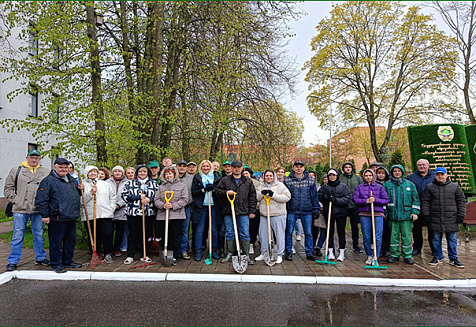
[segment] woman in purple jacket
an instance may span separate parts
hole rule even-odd
[[[376,177],[375,172],[370,169],[366,169],[363,175],[364,183],[357,187],[353,195],[353,201],[358,207],[365,250],[368,257],[365,263],[370,266],[374,261],[371,248],[372,240],[371,241],[372,233],[371,208],[371,203],[374,203],[374,209],[375,227],[377,254],[380,253],[383,227],[384,206],[389,202],[389,198],[385,189],[380,184],[376,183]]]

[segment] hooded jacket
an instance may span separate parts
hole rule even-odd
[[[180,181],[179,175],[178,171],[176,167],[171,167],[174,169],[175,175],[174,179],[172,181],[168,181],[164,176],[169,167],[165,167],[160,174],[160,179],[162,183],[159,187],[155,195],[154,203],[157,209],[157,220],[166,220],[166,209],[163,208],[166,202],[165,197],[165,191],[173,192],[173,195],[170,201],[172,207],[169,211],[169,219],[186,219],[185,208],[188,202],[188,190],[186,185]]]
[[[405,178],[405,170],[402,165],[393,165],[390,170],[391,179],[383,184],[384,187],[389,197],[389,202],[386,207],[386,214],[388,219],[394,221],[400,221],[411,220],[411,214],[420,214],[420,202],[417,190],[414,184]],[[393,172],[395,168],[400,168],[403,173],[400,179],[393,178]]]
[[[371,204],[366,203],[367,199],[371,197],[371,193],[375,197],[374,206],[374,213],[384,213],[384,206],[389,202],[389,198],[387,193],[383,186],[376,182],[376,175],[374,171],[370,169],[364,170],[364,176],[366,172],[371,172],[373,177],[370,184],[365,182],[357,187],[353,195],[353,200],[358,208],[358,212],[362,212],[371,213]]]
[[[377,177],[377,171],[383,169],[385,173],[385,177],[383,181],[379,180],[376,178],[375,182],[381,185],[382,185],[387,181],[390,179],[390,175],[388,171],[385,167],[381,166],[380,166],[375,170],[375,174]]]
[[[438,232],[458,232],[459,230],[458,221],[462,222],[466,214],[466,202],[464,194],[459,185],[447,179],[444,183],[439,183],[435,178],[432,183],[427,186],[424,192],[422,203],[422,212],[430,226],[431,229]]]
[[[267,218],[267,205],[262,193],[260,193],[264,190],[270,190],[273,192],[273,196],[269,200],[269,205],[270,217],[286,215],[286,204],[291,198],[291,194],[288,188],[281,182],[277,181],[276,174],[274,181],[269,185],[263,182],[256,190],[257,197],[257,201],[260,202],[260,215]]]
[[[319,198],[316,185],[314,179],[309,177],[309,173],[304,170],[302,178],[297,178],[293,170],[288,177],[285,177],[284,183],[291,193],[291,200],[287,202],[287,212],[291,214],[302,214],[309,215],[313,213],[318,213],[320,208],[319,202]]]
[[[361,177],[355,174],[355,168],[353,163],[351,162],[344,162],[342,165],[342,169],[343,173],[341,174],[339,178],[340,182],[344,184],[348,187],[352,194],[353,194],[356,188],[363,183],[363,181]],[[344,166],[348,164],[352,165],[352,171],[349,175],[344,172]],[[352,200],[350,203],[349,201],[349,208],[356,208],[356,206]]]
[[[134,179],[128,181],[125,185],[121,195],[122,199],[127,203],[126,215],[131,216],[142,216],[142,210],[141,195],[144,191],[146,195],[150,200],[150,202],[144,205],[145,213],[146,216],[155,216],[155,209],[153,205],[155,195],[158,185],[155,180],[152,179],[152,174],[149,168],[145,165],[138,165],[136,168]],[[148,174],[147,172],[148,179],[145,184],[147,188],[145,191],[141,190],[141,184],[138,180],[138,170],[143,167],[147,168]]]
[[[35,198],[40,183],[45,177],[49,175],[50,171],[46,168],[38,166],[33,174],[26,161],[24,161],[20,167],[17,183],[17,190],[15,195],[15,177],[19,167],[15,167],[11,169],[5,181],[4,190],[4,195],[13,205],[12,212],[17,213],[32,214],[37,212],[34,204],[35,202]]]
[[[90,194],[95,183],[97,188],[96,197],[96,218],[113,218],[116,206],[116,193],[111,186],[109,182],[97,179],[93,180],[87,178],[84,182],[85,187],[83,192],[84,196],[85,205],[88,215],[89,219],[93,219],[94,209],[94,196]],[[85,175],[87,176],[92,169],[98,170],[98,168],[94,166],[87,166],[85,169]],[[83,206],[82,211],[81,220],[86,222],[86,217]]]
[[[236,193],[234,205],[236,215],[246,215],[255,214],[257,205],[256,196],[256,190],[251,179],[241,176],[238,186],[236,183],[233,174],[220,178],[215,192],[221,199],[222,206],[224,215],[231,215],[231,206],[226,193],[228,190],[232,190]]]
[[[125,186],[128,182],[128,181],[124,173],[124,179],[123,179],[117,184],[113,177],[107,180],[107,181],[115,192],[116,192],[116,204],[119,208],[118,209],[114,211],[114,216],[113,220],[121,220],[125,221],[127,220],[126,211],[127,203],[122,199],[121,195],[124,190]]]
[[[42,218],[50,218],[50,222],[76,220],[80,214],[80,202],[81,192],[78,188],[78,181],[69,174],[66,175],[67,181],[56,173],[53,168],[48,176],[41,181],[38,188],[35,199],[35,205],[38,212]]]
[[[343,217],[347,216],[347,208],[351,200],[352,194],[348,187],[344,184],[340,182],[339,177],[339,173],[336,169],[332,169],[327,173],[328,177],[331,171],[337,174],[337,178],[335,182],[328,179],[328,183],[321,186],[318,192],[320,202],[323,204],[324,217],[328,217],[329,211],[329,205],[331,197],[335,198],[335,203],[332,204],[332,208],[331,215],[335,217]]]

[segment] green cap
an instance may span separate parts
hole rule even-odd
[[[232,163],[232,161],[231,160],[227,160],[222,164],[225,165],[231,165]]]
[[[30,156],[41,156],[41,154],[38,150],[34,149],[32,150],[30,150],[27,155]]]
[[[159,164],[157,160],[152,160],[154,161],[150,161],[147,166],[148,166],[148,168],[160,167],[159,166]]]

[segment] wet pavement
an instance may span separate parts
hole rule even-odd
[[[283,260],[283,264],[277,264],[271,268],[262,261],[257,263],[253,266],[249,265],[245,274],[256,275],[318,276],[345,277],[413,278],[418,279],[463,279],[476,278],[476,237],[470,238],[470,242],[465,242],[465,233],[460,233],[457,246],[460,261],[467,265],[465,269],[456,268],[448,264],[445,239],[443,243],[444,262],[436,267],[427,265],[432,258],[426,240],[423,249],[423,253],[414,257],[415,265],[409,265],[401,261],[391,264],[387,263],[385,258],[379,258],[379,264],[389,268],[385,270],[364,269],[366,257],[364,253],[360,254],[348,249],[346,251],[346,260],[335,265],[326,265],[307,260],[304,249],[304,241],[294,243],[297,252],[293,257],[293,262]],[[231,263],[220,263],[215,259],[211,265],[204,264],[205,257],[199,262],[192,260],[180,260],[177,266],[167,267],[160,263],[159,257],[151,257],[159,264],[140,268],[131,268],[136,264],[140,263],[136,254],[136,261],[131,265],[124,265],[125,253],[120,257],[114,257],[113,264],[104,264],[95,268],[87,267],[91,257],[85,250],[76,250],[74,260],[80,263],[87,264],[82,268],[76,270],[83,271],[124,272],[192,273],[211,274],[236,274]],[[49,267],[35,266],[33,249],[24,249],[22,258],[18,266],[18,270],[50,270]],[[9,243],[0,241],[0,272],[7,264],[7,259],[10,249]],[[11,230],[10,223],[0,223],[0,233]],[[255,249],[255,257],[259,255],[259,244]],[[347,240],[351,239],[350,232],[348,232]],[[348,247],[353,246],[348,241]]]
[[[278,325],[283,326],[306,325],[310,326],[333,325],[473,325],[476,320],[476,303],[470,291],[456,293],[447,291],[413,291],[408,289],[311,285],[210,283],[184,282],[130,282],[98,281],[40,281],[13,280],[0,287],[0,298],[5,299],[0,307],[0,325],[194,325]]]

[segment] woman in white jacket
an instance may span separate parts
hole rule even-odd
[[[94,195],[96,195],[96,249],[98,253],[102,245],[105,255],[104,259],[106,263],[112,263],[113,241],[113,220],[116,207],[116,193],[109,183],[98,178],[99,172],[98,168],[94,166],[88,166],[85,168],[86,180],[84,183],[84,200],[90,223],[92,235],[94,235],[93,217],[94,211]],[[82,221],[86,223],[86,217],[83,206],[82,215]]]
[[[287,187],[282,183],[277,181],[273,170],[268,169],[263,173],[264,180],[257,190],[257,201],[261,201],[260,208],[260,219],[259,232],[261,247],[261,255],[254,259],[258,261],[264,260],[263,252],[268,250],[268,231],[266,202],[263,198],[264,195],[271,197],[269,201],[270,221],[271,228],[274,233],[276,238],[278,258],[276,262],[281,264],[285,249],[285,240],[286,218],[287,213],[286,208],[286,204],[291,198],[291,194]]]

